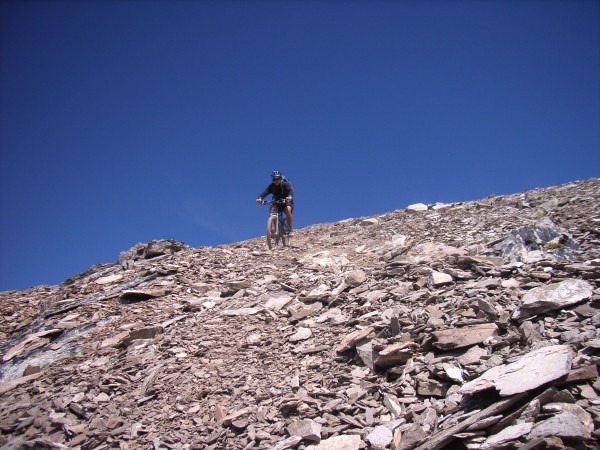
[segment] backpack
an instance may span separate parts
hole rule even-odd
[[[294,194],[294,189],[292,184],[289,178],[282,174],[282,182],[286,182],[290,185],[292,194]]]

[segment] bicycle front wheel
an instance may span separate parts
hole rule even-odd
[[[268,247],[270,250],[277,245],[279,237],[277,233],[278,233],[277,226],[277,217],[272,215],[268,217],[267,226],[266,238]]]

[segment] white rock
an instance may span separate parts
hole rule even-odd
[[[357,435],[343,435],[339,436],[335,436],[328,439],[324,440],[318,445],[312,446],[307,447],[307,450],[358,450],[362,442],[361,438]]]
[[[440,272],[432,272],[429,276],[427,282],[428,287],[432,288],[436,288],[445,285],[452,284],[453,280],[452,276],[448,274]]]
[[[233,310],[224,310],[220,313],[225,316],[245,316],[254,315],[258,313],[264,309],[261,308],[239,308],[241,309]]]
[[[365,226],[374,225],[378,225],[379,223],[379,221],[375,218],[368,218],[370,219],[365,219],[360,222],[359,224]]]
[[[443,210],[452,207],[452,205],[450,204],[446,204],[438,202],[431,208],[435,211]]]
[[[97,284],[103,285],[104,284],[109,284],[120,280],[124,277],[121,275],[115,274],[104,277],[99,278],[94,282]]]
[[[459,389],[462,394],[473,394],[490,388],[494,388],[499,391],[501,396],[508,396],[528,391],[568,374],[571,369],[573,356],[570,347],[563,345],[557,345],[542,348],[524,355],[517,361],[510,364],[497,366],[487,371],[480,377],[465,384]]]
[[[393,434],[391,430],[384,426],[380,425],[375,427],[371,433],[369,433],[366,439],[371,445],[375,449],[383,449],[387,447],[392,442],[393,438]]]
[[[443,362],[442,367],[444,371],[450,380],[461,383],[464,381],[462,373],[462,371],[460,368],[448,363],[444,363]]]
[[[406,209],[409,211],[420,212],[426,211],[428,210],[428,206],[425,204],[421,203],[417,203],[417,204],[408,205]]]
[[[516,319],[559,309],[574,305],[590,298],[593,292],[593,287],[589,282],[577,279],[569,279],[556,284],[546,285],[532,289],[523,296],[521,307],[513,314],[513,318]]]
[[[269,297],[265,304],[265,308],[269,310],[275,311],[279,311],[285,307],[292,299],[292,296],[285,294],[277,294]]]
[[[296,342],[306,340],[312,337],[312,331],[308,328],[304,327],[300,327],[295,334],[290,337],[289,340],[291,342]]]

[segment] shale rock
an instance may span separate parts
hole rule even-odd
[[[215,247],[192,248],[176,241],[155,241],[124,251],[114,263],[97,265],[56,285],[0,293],[0,448],[270,450],[435,449],[561,448],[596,449],[600,442],[600,382],[597,369],[600,354],[600,180],[592,179],[520,193],[451,204],[421,205],[384,214],[298,228],[290,246],[268,251],[263,237]]]

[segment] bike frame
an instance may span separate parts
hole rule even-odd
[[[270,249],[273,244],[278,245],[280,241],[286,247],[286,238],[289,233],[289,228],[287,224],[287,220],[283,219],[284,211],[279,208],[285,206],[285,202],[279,201],[280,202],[272,201],[264,201],[263,204],[269,204],[270,206],[269,218],[267,222],[268,226],[267,233],[267,242]],[[274,229],[270,229],[270,224],[273,218],[275,218],[274,223]]]

